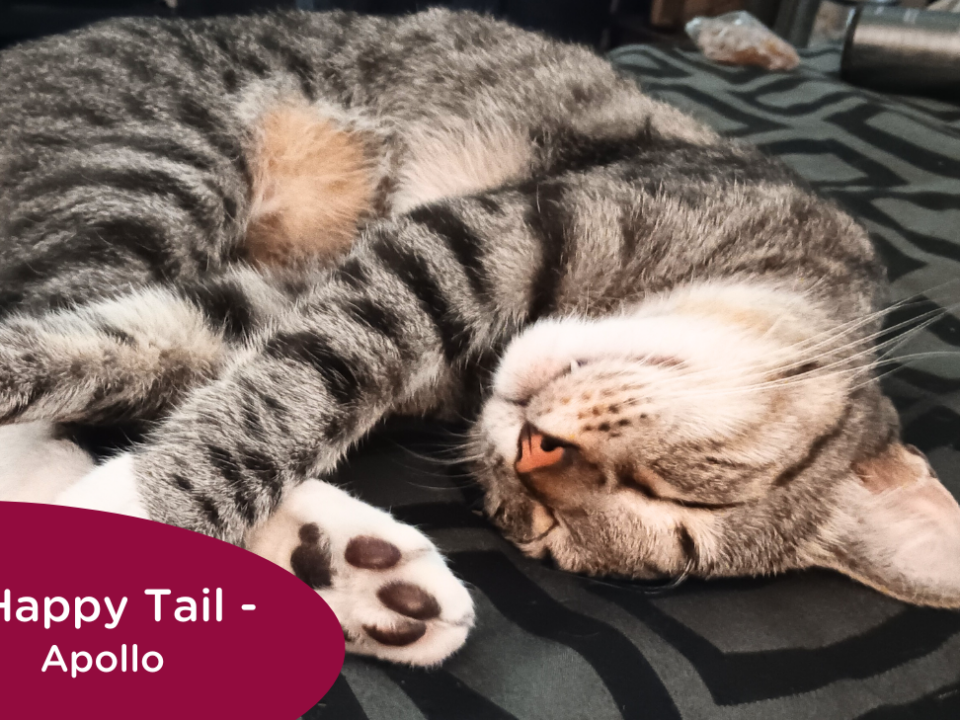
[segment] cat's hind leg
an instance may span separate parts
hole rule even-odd
[[[315,589],[333,610],[342,625],[348,652],[371,655],[390,661],[425,666],[440,663],[463,644],[474,621],[473,601],[462,583],[455,577],[432,542],[417,529],[399,522],[390,515],[355,498],[335,486],[310,479],[288,493],[275,513],[247,537],[247,548],[289,570]]]
[[[288,305],[290,298],[252,270],[236,270],[220,277],[177,287],[154,287],[72,309],[50,312],[38,316],[14,315],[0,323],[0,424],[41,420],[92,423],[156,418],[193,387],[217,376],[235,348],[240,347],[257,328]]]

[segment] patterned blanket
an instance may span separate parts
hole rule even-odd
[[[342,475],[367,500],[392,508],[398,517],[426,529],[449,555],[456,572],[472,584],[480,621],[466,648],[436,671],[421,671],[349,657],[334,688],[305,718],[392,720],[748,720],[955,720],[960,717],[960,613],[908,607],[828,572],[804,572],[771,579],[687,583],[667,594],[651,595],[641,586],[575,577],[523,558],[476,513],[478,493],[458,467],[444,462],[454,443],[443,428],[401,426],[363,446]],[[921,319],[960,300],[960,107],[878,95],[851,88],[837,79],[838,54],[834,48],[805,54],[801,67],[789,74],[720,67],[692,54],[629,46],[613,52],[611,59],[638,79],[647,92],[675,104],[727,134],[743,138],[780,157],[865,224],[887,262],[896,300],[909,300],[890,315],[889,327]],[[947,487],[960,497],[960,319],[948,312],[893,351],[885,381],[902,414],[906,439],[926,452]]]

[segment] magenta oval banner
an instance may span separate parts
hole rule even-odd
[[[344,660],[344,636],[332,611],[314,591],[287,571],[249,552],[220,541],[177,528],[123,516],[62,507],[0,502],[0,684],[4,717],[37,719],[68,717],[167,719],[174,717],[226,717],[235,720],[295,720],[317,703],[335,681]]]

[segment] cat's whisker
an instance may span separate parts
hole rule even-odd
[[[815,336],[807,340],[785,346],[779,354],[793,358],[790,362],[777,363],[768,357],[761,360],[751,360],[739,363],[726,363],[723,369],[728,372],[742,369],[754,369],[755,374],[762,375],[777,373],[786,373],[814,362],[839,355],[852,348],[871,343],[877,338],[893,330],[919,323],[916,327],[908,331],[911,335],[921,330],[944,315],[945,311],[929,311],[920,316],[857,339],[849,343],[831,348],[821,354],[807,354],[812,351],[836,341],[837,339],[882,316],[885,311],[878,311],[867,319],[859,319],[840,327],[839,331],[829,331]],[[663,381],[667,383],[673,381],[685,383],[716,374],[716,368],[709,368],[704,370],[685,373],[679,377]],[[871,352],[875,346],[872,345],[863,352]]]
[[[736,379],[741,383],[756,377],[764,377],[773,374],[784,374],[812,363],[818,363],[818,366],[807,373],[800,373],[796,377],[800,379],[808,378],[812,374],[832,368],[839,364],[848,363],[869,354],[880,353],[888,346],[895,349],[945,315],[948,311],[944,309],[931,311],[855,341],[813,356],[801,355],[790,363],[773,364],[767,359],[750,363],[728,364],[723,367],[724,374],[743,368],[753,367],[752,373],[742,373]],[[683,385],[707,378],[717,376],[717,368],[711,368],[704,370],[690,373],[658,383],[657,390],[668,389],[672,385]],[[843,355],[845,351],[867,343],[891,331],[908,326],[913,326],[904,332],[883,342],[870,345],[855,353]],[[744,391],[762,388],[764,383],[743,386]],[[768,381],[780,388],[790,385],[783,380]],[[784,349],[783,354],[794,354],[798,344]],[[825,365],[821,364],[822,360],[841,355],[839,359]]]
[[[850,387],[850,392],[854,392],[858,390],[872,382],[877,381],[890,376],[908,367],[909,366],[897,362],[899,358],[886,363],[889,365],[896,365],[884,371],[876,374],[872,376],[863,382]],[[925,356],[927,353],[921,353],[917,355]],[[953,356],[956,353],[945,353]]]
[[[879,360],[876,365],[883,365],[893,363],[899,363],[906,360],[912,360],[939,357],[960,357],[960,349],[956,350],[939,350],[921,351],[904,355],[900,355]]]
[[[464,478],[472,479],[472,473],[466,470],[459,472],[450,471],[449,469],[431,468],[428,464],[425,468],[423,465],[413,466],[397,460],[396,464],[404,469],[416,474],[418,476],[434,477],[438,479],[460,480]],[[447,491],[457,489],[452,485],[436,486],[417,485],[416,483],[408,483],[414,486],[441,491]],[[466,463],[461,461],[454,464],[461,465]]]
[[[792,379],[781,381],[771,381],[745,386],[733,385],[721,388],[701,388],[678,392],[662,393],[660,397],[666,400],[677,400],[691,398],[713,398],[764,392],[768,390],[780,390],[800,385],[808,381]],[[863,368],[852,368],[848,370],[835,370],[828,374],[822,376],[837,376],[859,372]]]
[[[892,303],[886,308],[867,314],[849,322],[840,324],[825,333],[810,338],[809,342],[814,342],[821,338],[828,342],[844,336],[872,322],[882,319],[895,311],[911,304],[924,302],[926,298],[917,295]],[[919,315],[900,322],[893,326],[881,329],[874,333],[856,341],[857,342],[864,342],[910,325],[916,323],[922,322],[929,318],[938,318],[948,314],[954,310],[960,309],[960,301],[933,310],[929,310]]]
[[[763,392],[769,389],[782,389],[805,383],[812,377],[820,378],[839,377],[845,375],[853,377],[864,374],[873,374],[877,367],[910,359],[918,359],[942,356],[960,356],[960,351],[948,351],[927,351],[889,358],[883,358],[869,364],[845,369],[834,369],[830,366],[823,366],[789,380],[772,380],[767,382],[716,389],[712,388],[693,389],[682,393],[670,393],[665,396],[671,399],[726,396],[754,392]],[[864,386],[861,384],[848,388],[848,392]],[[848,361],[846,359],[835,364],[839,365]]]
[[[463,456],[452,448],[447,448],[441,449],[450,452],[451,457],[446,457],[430,454],[422,454],[408,447],[401,445],[397,445],[406,454],[418,460],[431,464],[440,465],[449,467],[464,463]]]
[[[726,372],[719,379],[732,383],[730,387],[714,388],[693,388],[681,393],[671,393],[670,397],[687,397],[708,394],[715,395],[719,393],[725,394],[761,391],[767,389],[781,389],[807,383],[811,377],[827,377],[847,372],[854,372],[861,368],[869,369],[872,365],[859,365],[851,368],[836,370],[840,366],[847,365],[858,356],[848,356],[829,364],[816,366],[808,371],[786,378],[768,379],[761,383],[743,384],[744,379],[743,375],[732,377]],[[862,351],[856,355],[869,354],[873,352],[873,348]],[[665,387],[658,385],[657,390],[662,391]],[[764,372],[762,376],[767,376],[772,373]]]

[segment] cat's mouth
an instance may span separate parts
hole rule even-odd
[[[560,526],[559,520],[549,508],[533,498],[526,495],[523,499],[524,508],[519,517],[515,516],[515,509],[509,504],[504,502],[488,512],[490,519],[503,533],[508,540],[529,552],[531,547],[543,541],[555,530]]]
[[[534,502],[531,511],[530,528],[529,526],[530,535],[525,538],[519,539],[518,542],[524,545],[530,545],[542,541],[556,529],[560,525],[559,521],[550,509],[538,502]]]

